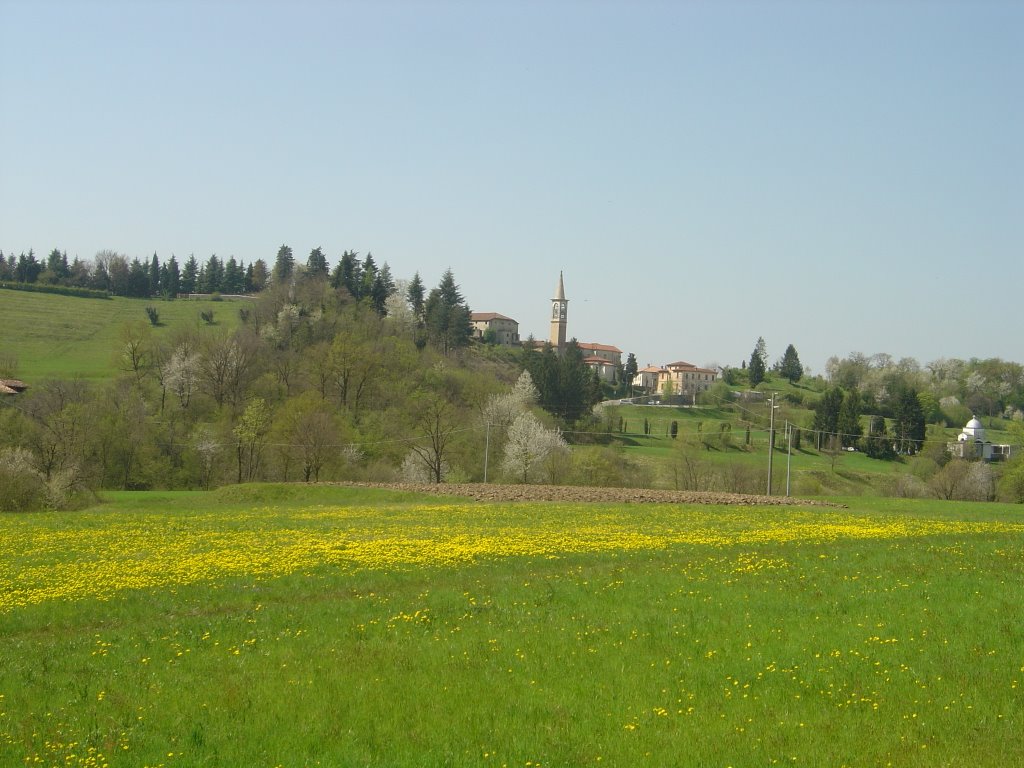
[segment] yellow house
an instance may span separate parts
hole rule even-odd
[[[693,399],[701,392],[708,390],[717,379],[718,374],[716,370],[699,367],[691,363],[683,361],[678,361],[665,366],[659,371],[658,380],[658,391],[663,394],[671,396],[675,395]]]

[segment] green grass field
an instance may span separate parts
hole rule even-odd
[[[667,469],[677,458],[682,444],[689,443],[692,457],[720,470],[730,467],[746,467],[767,479],[768,425],[765,404],[746,404],[734,410],[704,406],[689,407],[616,405],[609,408],[614,440],[623,447],[625,457],[647,467],[662,487],[671,487]],[[777,419],[776,449],[773,459],[773,493],[784,493],[788,460],[793,496],[886,494],[889,482],[897,475],[909,471],[909,462],[871,459],[860,451],[842,452],[835,456],[816,449],[813,432],[804,431],[801,446],[787,459],[784,426],[787,420],[795,424],[811,424],[814,412],[785,403]],[[988,434],[993,441],[1012,443],[1016,438],[1008,429],[1006,419],[985,417]],[[935,429],[929,436],[929,441],[945,444],[956,439],[959,428]],[[722,424],[729,424],[730,447],[723,447],[718,438]],[[749,445],[744,432],[747,418],[752,422]],[[677,424],[677,438],[670,437],[671,423]],[[623,420],[624,432],[618,432],[618,418]],[[702,443],[701,436],[709,436],[707,450]],[[644,434],[645,419],[650,433]]]
[[[150,325],[144,308],[151,305],[158,310],[161,324],[151,330],[156,337],[169,336],[178,328],[196,328],[199,333],[215,332],[218,328],[230,330],[240,325],[238,309],[241,304],[235,301],[171,301],[132,299],[117,297],[110,300],[87,299],[0,289],[0,325],[4,330],[0,346],[0,358],[14,357],[18,362],[18,377],[32,384],[51,378],[72,378],[103,379],[112,378],[120,372],[117,357],[123,330],[129,324]],[[215,325],[209,326],[200,319],[200,312],[213,310]]]
[[[849,509],[634,505],[485,504],[327,487],[238,486],[211,493],[122,493],[84,512],[0,516],[0,764],[61,766],[784,765],[1006,766],[1024,764],[1024,519],[1014,506],[848,499]]]

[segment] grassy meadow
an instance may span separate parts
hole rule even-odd
[[[109,379],[122,372],[118,357],[125,326],[132,325],[147,329],[157,337],[170,336],[178,329],[193,328],[202,333],[231,330],[239,325],[238,301],[203,301],[114,298],[106,300],[7,290],[0,290],[0,325],[4,330],[0,348],[0,358],[14,357],[18,362],[18,377],[31,384],[52,378]],[[151,327],[145,311],[146,306],[154,306],[159,311],[160,325]],[[208,325],[199,317],[202,311],[214,311],[214,325]]]
[[[492,504],[332,487],[237,486],[214,492],[119,493],[87,511],[0,516],[0,764],[62,766],[480,766],[660,765],[1005,766],[1024,762],[1024,519],[1014,506],[850,498],[847,508],[571,504]]]
[[[741,468],[758,477],[755,491],[762,492],[767,482],[769,427],[767,406],[763,403],[736,403],[729,407],[698,406],[694,407],[629,405],[613,405],[607,408],[606,423],[628,459],[647,469],[652,481],[662,487],[672,487],[669,469],[680,462],[681,451],[687,452],[689,459],[720,469]],[[784,402],[776,416],[776,448],[773,460],[773,493],[784,493],[788,460],[792,493],[799,496],[861,495],[891,495],[886,488],[897,476],[910,471],[910,462],[873,459],[858,451],[831,453],[827,450],[818,450],[811,432],[803,430],[801,443],[787,460],[784,424],[812,424],[813,410]],[[1018,439],[1009,431],[1006,419],[983,417],[989,438],[998,443],[1015,443]],[[943,428],[932,425],[926,442],[925,452],[938,446],[940,453],[959,433],[961,428]],[[771,382],[783,390],[807,393],[807,388],[783,382]],[[669,433],[675,421],[678,435],[673,439]],[[725,445],[721,438],[723,425],[727,425]],[[750,427],[749,444],[746,435],[747,423]],[[620,418],[624,431],[618,432]],[[649,434],[643,433],[646,420]]]

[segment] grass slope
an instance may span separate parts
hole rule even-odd
[[[239,302],[171,301],[132,299],[116,297],[108,301],[6,290],[0,290],[0,325],[4,330],[0,346],[0,357],[15,357],[18,362],[18,377],[31,384],[50,378],[73,378],[104,379],[114,377],[119,371],[117,356],[123,330],[129,323],[150,326],[144,308],[153,305],[159,312],[161,325],[151,329],[156,338],[168,337],[178,328],[194,328],[201,334],[237,328]],[[200,311],[214,311],[215,326],[208,326],[200,320]]]
[[[1024,608],[1019,600],[1024,574],[1021,516],[1013,506],[852,500],[850,511],[654,506],[473,504],[340,489],[317,489],[308,497],[275,487],[254,486],[215,494],[118,494],[105,506],[83,512],[0,517],[0,627],[0,764],[148,766],[201,765],[802,765],[1000,766],[1024,763]]]

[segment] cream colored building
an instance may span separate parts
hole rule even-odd
[[[663,369],[656,366],[650,365],[637,371],[631,383],[633,387],[643,390],[649,393],[653,393],[657,392],[660,375]]]
[[[483,339],[487,331],[493,331],[496,343],[509,346],[514,346],[520,344],[518,322],[501,314],[490,312],[472,312],[470,318],[475,339]]]
[[[658,388],[660,393],[668,395],[676,395],[693,398],[698,394],[709,389],[717,378],[717,370],[702,368],[684,361],[678,361],[665,366],[659,377]]]

